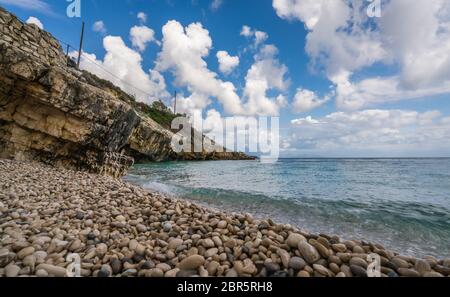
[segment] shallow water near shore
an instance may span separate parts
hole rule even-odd
[[[450,258],[450,159],[282,159],[274,164],[263,164],[257,161],[174,162],[136,165],[124,179],[129,182],[140,185],[145,188],[185,198],[204,205],[227,211],[248,212],[262,218],[270,218],[276,221],[293,225],[310,232],[338,235],[346,239],[361,239],[382,244],[386,247],[402,254],[420,257],[431,255],[441,258]]]

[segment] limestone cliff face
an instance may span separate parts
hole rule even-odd
[[[88,73],[79,71],[67,66],[67,60],[59,43],[48,33],[32,25],[23,24],[17,18],[0,7],[0,158],[10,158],[24,160],[33,159],[56,165],[117,176],[122,176],[135,161],[158,161],[182,159],[193,160],[220,159],[248,159],[245,154],[230,152],[219,153],[177,154],[173,152],[170,145],[173,132],[164,128],[142,112],[134,103],[124,99],[130,97],[118,89]]]

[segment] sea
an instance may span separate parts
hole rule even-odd
[[[145,188],[192,201],[205,206],[229,212],[249,213],[258,218],[270,218],[278,223],[290,224],[308,232],[337,235],[344,239],[357,239],[382,244],[387,248],[403,254],[418,257],[429,255],[441,258],[450,258],[450,158],[438,159],[282,159],[274,163],[262,163],[258,161],[220,161],[155,163],[135,165],[124,179]]]

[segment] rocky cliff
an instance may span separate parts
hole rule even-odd
[[[248,159],[245,154],[232,152],[222,152],[187,154],[176,154],[170,147],[173,132],[157,123],[145,113],[146,106],[136,102],[121,90],[89,73],[80,71],[67,66],[67,59],[59,43],[48,33],[33,25],[24,24],[14,16],[0,7],[0,158],[8,158],[22,160],[37,160],[50,164],[116,176],[122,176],[134,162],[176,160]]]

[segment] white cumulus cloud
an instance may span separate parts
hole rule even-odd
[[[133,46],[141,52],[145,50],[148,43],[155,41],[155,31],[150,28],[146,26],[133,26],[130,30],[130,38]]]
[[[239,57],[235,56],[230,56],[228,52],[226,51],[218,51],[216,55],[219,63],[219,69],[222,73],[226,74],[230,74],[239,64]]]
[[[107,31],[106,27],[103,21],[102,20],[98,20],[100,21],[97,21],[93,24],[92,29],[95,33],[96,32],[100,33],[105,34]]]
[[[310,116],[292,120],[292,129],[289,139],[291,147],[296,147],[296,154],[304,154],[326,156],[410,156],[423,156],[448,154],[450,147],[450,122],[437,111],[420,112],[405,110],[387,110],[371,109],[366,110],[347,112],[334,112],[323,117],[314,119]]]
[[[94,54],[83,53],[80,67],[83,69],[93,73],[102,78],[110,81],[131,95],[135,96],[138,100],[147,103],[151,103],[156,100],[165,100],[170,96],[166,90],[166,86],[164,78],[159,72],[153,69],[147,72],[142,69],[142,57],[140,53],[126,46],[121,37],[108,36],[103,39],[103,44],[106,54],[103,60],[99,60]],[[69,54],[73,57],[78,55],[76,51]]]
[[[437,95],[450,92],[450,8],[450,2],[441,0],[422,0],[412,1],[406,0],[382,1],[382,18],[369,18],[366,11],[370,3],[365,1],[337,0],[273,0],[273,6],[279,17],[290,20],[297,20],[303,22],[307,31],[306,44],[306,51],[311,58],[312,64],[320,69],[324,69],[327,76],[335,85],[338,108],[358,109],[379,103]],[[399,70],[390,76],[374,77],[358,75],[359,79],[353,78],[362,71],[369,68],[378,63]]]
[[[42,30],[44,29],[44,27],[42,23],[38,18],[31,16],[26,20],[27,25],[28,24],[33,24],[35,25]]]
[[[330,96],[328,95],[323,98],[321,98],[314,92],[306,89],[300,88],[298,88],[295,95],[294,100],[292,104],[293,110],[294,112],[301,113],[309,111],[321,106],[330,100]]]
[[[143,12],[139,12],[137,15],[137,17],[140,21],[143,24],[147,22],[147,14]]]
[[[223,106],[225,112],[231,114],[243,114],[244,110],[239,97],[236,93],[235,87],[231,82],[223,81],[217,78],[217,74],[209,69],[207,64],[204,58],[208,56],[212,45],[212,40],[208,31],[199,23],[193,23],[184,28],[179,22],[172,20],[162,27],[163,32],[162,49],[158,56],[157,63],[157,70],[164,71],[170,70],[175,78],[175,83],[179,86],[186,87],[191,94],[189,97],[180,100],[181,105],[191,110],[198,109],[205,109],[211,102],[211,97],[216,98]]]

